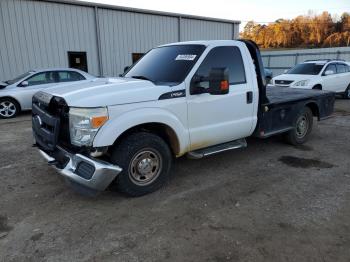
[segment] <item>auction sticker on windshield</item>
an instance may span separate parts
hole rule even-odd
[[[196,57],[196,55],[188,54],[179,54],[176,58],[175,60],[180,60],[193,61]]]

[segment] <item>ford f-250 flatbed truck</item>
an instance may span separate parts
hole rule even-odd
[[[312,131],[313,118],[324,119],[332,114],[335,96],[332,92],[284,88],[266,88],[264,72],[259,50],[255,43],[245,40],[219,40],[215,41],[199,41],[176,43],[161,46],[151,50],[119,78],[101,79],[93,80],[88,83],[70,84],[45,90],[36,94],[33,98],[32,124],[35,144],[50,165],[54,166],[70,183],[73,187],[88,193],[103,191],[112,185],[119,190],[132,196],[139,196],[156,190],[168,180],[173,158],[187,154],[191,158],[200,158],[220,152],[246,146],[246,137],[255,136],[263,138],[283,133],[290,144],[297,145],[304,143]]]

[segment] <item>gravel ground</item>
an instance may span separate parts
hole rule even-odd
[[[350,261],[350,101],[338,99],[336,103],[336,112],[332,118],[316,124],[310,141],[305,146],[295,147],[284,144],[280,137],[263,140],[248,139],[248,148],[224,153],[201,160],[177,159],[172,180],[158,192],[138,198],[130,198],[115,192],[105,192],[94,198],[84,197],[72,191],[55,171],[50,169],[32,146],[30,114],[25,114],[15,120],[0,120],[0,261],[242,261]]]

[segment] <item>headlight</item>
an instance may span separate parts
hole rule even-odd
[[[308,85],[310,81],[308,80],[301,80],[303,81],[299,81],[292,85],[295,86],[307,86]]]
[[[104,123],[108,120],[108,112],[106,107],[96,108],[77,108],[71,107],[69,111],[69,121],[70,135],[71,143],[77,146],[88,146],[92,145],[93,140],[100,127],[102,127]]]

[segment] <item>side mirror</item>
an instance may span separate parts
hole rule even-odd
[[[285,73],[289,72],[288,71],[288,69],[286,69],[282,72]]]
[[[28,81],[22,81],[19,86],[22,87],[27,87],[29,85]]]
[[[219,95],[228,94],[229,92],[229,84],[230,86],[229,77],[229,72],[228,68],[212,68],[209,73],[209,93],[213,95]]]
[[[326,76],[335,74],[336,73],[332,70],[328,70],[326,71],[325,71],[324,75]]]
[[[124,66],[124,74],[130,67],[131,66],[126,66],[125,68]]]

